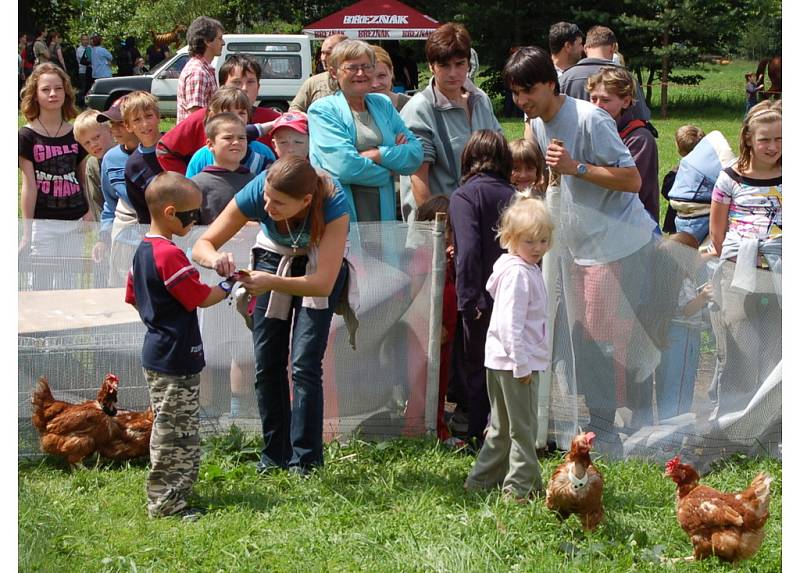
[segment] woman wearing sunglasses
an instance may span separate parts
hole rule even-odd
[[[396,220],[396,205],[393,173],[408,175],[415,172],[422,164],[423,152],[420,142],[407,128],[389,99],[385,95],[370,93],[375,73],[376,60],[374,51],[367,43],[356,40],[346,40],[336,45],[329,57],[329,72],[338,85],[338,91],[313,103],[308,110],[311,163],[333,175],[341,184],[347,198],[351,212],[351,219],[355,221]]]

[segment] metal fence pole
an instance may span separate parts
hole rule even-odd
[[[431,269],[430,306],[429,317],[429,333],[427,353],[428,358],[425,409],[425,427],[428,432],[435,433],[436,429],[439,384],[441,340],[443,295],[446,269],[446,250],[445,239],[446,213],[437,213],[434,224],[433,233],[433,251]]]
[[[551,238],[551,248],[543,258],[542,269],[543,278],[548,296],[547,321],[547,341],[551,351],[551,360],[553,356],[553,347],[555,320],[558,301],[557,285],[561,262],[558,254],[562,247],[558,224],[560,215],[561,174],[551,169],[549,184],[546,192],[545,200],[553,225],[553,230]],[[546,448],[549,426],[550,399],[553,374],[552,361],[551,366],[540,374],[539,398],[537,419],[538,427],[536,442],[538,448]],[[553,143],[564,145],[559,140],[553,139]]]

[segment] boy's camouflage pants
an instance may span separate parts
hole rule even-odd
[[[187,506],[186,500],[198,475],[201,454],[198,416],[199,406],[199,374],[183,376],[170,375],[143,369],[148,384],[154,417],[150,443],[150,454],[151,466],[146,485],[148,501],[147,507],[150,517],[161,517],[175,514]]]

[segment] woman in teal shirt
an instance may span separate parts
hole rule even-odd
[[[347,198],[352,221],[396,220],[396,203],[393,173],[408,175],[415,172],[421,165],[423,154],[421,143],[406,126],[388,98],[381,94],[370,93],[375,70],[375,55],[371,46],[359,40],[346,40],[337,44],[329,58],[331,75],[338,83],[339,89],[335,94],[315,101],[308,110],[310,137],[310,158],[312,164],[328,172],[340,182]]]
[[[235,276],[256,300],[253,316],[253,333],[256,367],[255,391],[261,420],[264,445],[258,467],[261,472],[281,468],[302,474],[323,464],[322,434],[323,409],[322,365],[334,309],[342,294],[348,277],[348,267],[344,257],[349,221],[347,202],[325,174],[320,174],[302,157],[283,157],[273,164],[266,175],[254,179],[238,193],[192,248],[192,258],[200,265],[213,269],[222,277]],[[261,224],[253,252],[254,270],[239,276],[232,254],[219,250],[252,218]],[[290,402],[287,370],[290,351],[294,391]]]

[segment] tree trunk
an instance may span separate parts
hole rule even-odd
[[[661,70],[661,115],[662,119],[667,119],[668,95],[669,58],[669,56],[666,52],[662,55]],[[669,33],[666,29],[662,35],[662,46],[665,50],[669,45]]]
[[[646,88],[646,99],[648,107],[650,107],[652,103],[652,93],[653,81],[656,69],[653,65],[648,68],[648,76]]]

